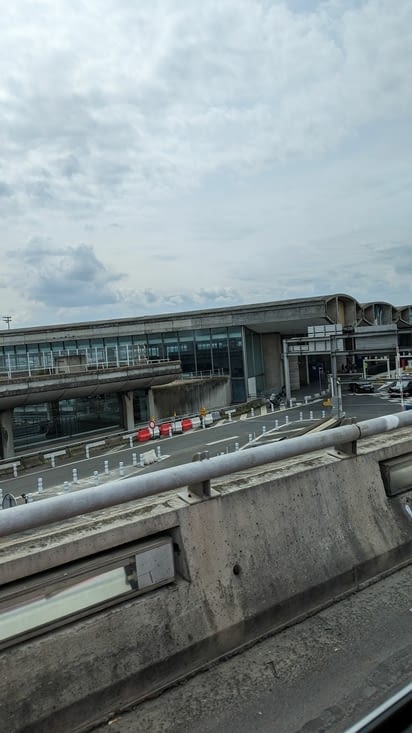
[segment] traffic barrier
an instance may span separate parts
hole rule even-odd
[[[152,450],[142,453],[140,457],[142,465],[149,465],[155,463],[158,459],[156,453],[156,452],[153,448]]]
[[[181,421],[182,427],[182,431],[184,432],[190,429],[192,429],[193,426],[192,421],[190,418],[183,418]]]
[[[152,432],[149,427],[145,427],[138,430],[137,435],[136,437],[138,442],[145,442],[152,439]]]

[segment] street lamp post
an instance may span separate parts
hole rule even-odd
[[[12,316],[8,315],[6,316],[2,316],[2,320],[6,322],[7,324],[8,329],[10,329],[10,323],[12,319]]]

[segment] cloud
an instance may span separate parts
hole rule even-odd
[[[177,0],[153,0],[149,4],[112,0],[90,0],[86,3],[46,0],[36,4],[24,0],[3,7],[0,34],[0,240],[3,244],[3,309],[14,298],[22,315],[31,301],[33,322],[60,306],[62,315],[93,312],[93,301],[120,315],[141,308],[207,307],[207,303],[247,302],[336,290],[362,289],[355,297],[368,300],[376,290],[387,290],[386,300],[396,294],[396,276],[406,287],[406,273],[387,256],[393,241],[409,248],[412,233],[410,224],[412,84],[411,0],[203,0],[201,4]],[[16,260],[7,252],[18,251],[30,277],[24,296],[10,285],[9,271],[16,274]],[[66,241],[78,243],[87,240],[88,244],[64,247]],[[353,261],[366,270],[353,272]]]
[[[108,271],[89,245],[81,244],[63,249],[54,248],[51,243],[31,240],[26,248],[11,253],[11,257],[17,259],[20,269],[22,265],[26,267],[26,283],[25,292],[26,298],[38,304],[55,308],[72,308],[77,309],[90,306],[115,304],[120,298],[113,285],[122,280],[124,275]]]

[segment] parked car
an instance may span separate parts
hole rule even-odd
[[[389,385],[388,392],[390,397],[395,397],[400,396],[402,391],[404,397],[408,397],[412,395],[412,380],[399,380],[393,385]]]
[[[349,388],[352,393],[374,393],[374,386],[372,382],[366,381],[358,381],[349,383]]]

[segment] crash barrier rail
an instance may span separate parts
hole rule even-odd
[[[120,482],[108,482],[97,491],[93,488],[85,489],[74,494],[52,497],[46,500],[25,505],[12,507],[0,513],[0,536],[4,536],[60,521],[82,514],[87,514],[98,510],[192,485],[205,485],[213,479],[266,464],[330,447],[334,447],[355,455],[358,440],[412,425],[412,412],[405,412],[394,415],[389,415],[335,428],[321,433],[299,436],[291,440],[255,447],[247,451],[217,456],[206,460],[201,460],[145,475],[127,478]]]
[[[176,429],[176,423],[170,422],[162,423],[154,429],[147,427],[132,433],[121,436],[123,441],[129,441],[129,449],[134,449],[136,439],[136,447],[144,448],[143,444],[153,440],[160,439],[153,448],[142,452],[132,452],[131,456],[126,455],[116,463],[111,455],[111,460],[103,459],[102,469],[95,469],[92,475],[87,470],[81,470],[71,462],[67,467],[67,475],[57,483],[48,474],[46,479],[39,475],[31,487],[18,497],[11,494],[0,484],[0,511],[5,495],[7,506],[30,502],[46,498],[47,494],[56,495],[63,489],[63,493],[88,487],[91,483],[95,485],[112,480],[116,476],[122,477],[150,464],[169,457],[162,453],[161,439],[201,427],[201,417],[181,418],[180,429]],[[225,450],[217,450],[212,456],[222,455],[249,448],[259,440],[293,425],[299,425],[304,432],[317,432],[335,427],[342,419],[331,415],[327,418],[325,410],[318,411],[310,410],[306,416],[301,410],[297,420],[291,420],[287,411],[282,415],[283,419],[275,419],[274,424],[260,425],[258,430],[252,430],[248,435],[246,442],[241,446],[236,437],[232,443],[226,443]],[[57,460],[65,458],[70,449],[64,449],[42,454],[44,460],[50,461],[50,467],[55,469]],[[0,463],[0,478],[2,471],[12,473],[15,478],[19,475],[20,460],[13,463]],[[90,458],[90,449],[106,448],[106,439],[87,444],[84,446],[86,460]],[[227,418],[230,423],[232,411],[226,411]],[[243,417],[254,417],[253,407],[250,414]],[[268,415],[262,407],[261,416]],[[208,426],[210,422],[206,421],[204,427]],[[208,451],[209,458],[212,452]]]

